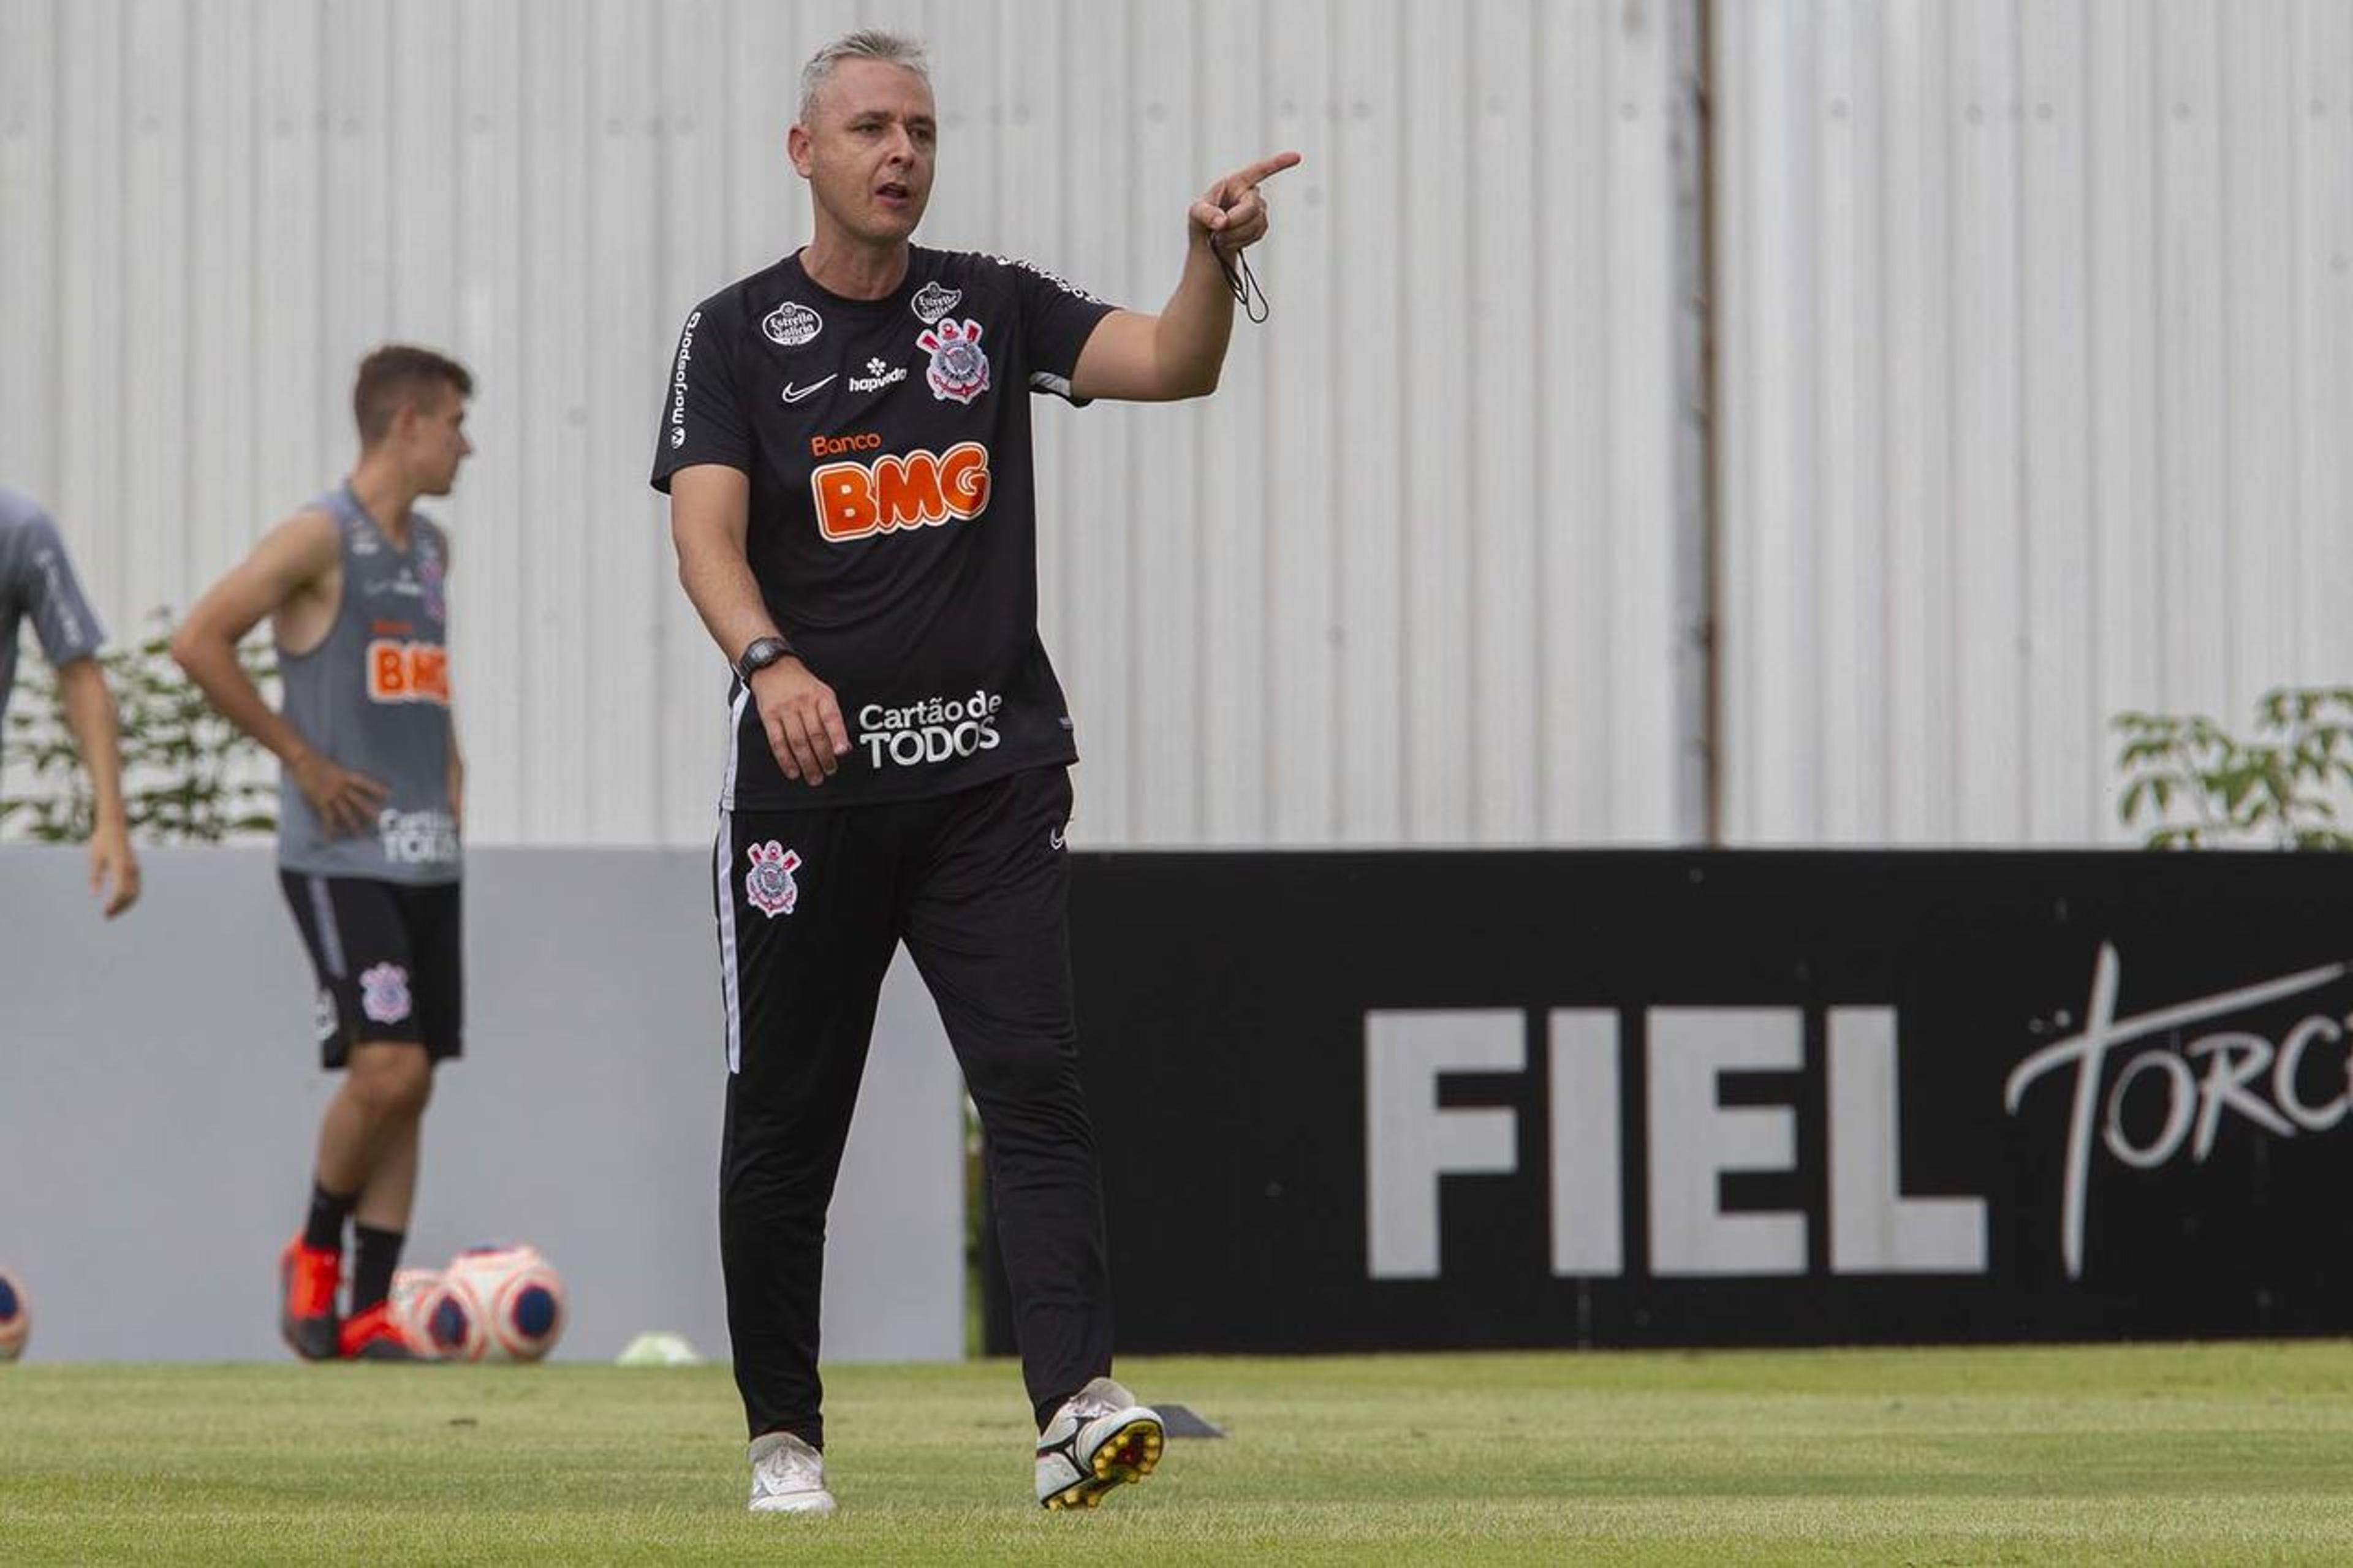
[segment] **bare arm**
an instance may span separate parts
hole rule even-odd
[[[237,645],[261,620],[328,579],[339,562],[338,531],[332,518],[322,512],[302,512],[274,528],[245,561],[208,589],[173,634],[172,656],[223,716],[278,756],[332,832],[356,833],[369,826],[387,793],[383,784],[345,770],[311,748],[290,723],[270,708],[238,660]]]
[[[110,920],[129,908],[140,895],[141,873],[130,839],[121,781],[118,712],[99,662],[92,657],[71,661],[57,672],[63,713],[91,784],[95,810],[90,848],[91,889],[105,898],[104,915]]]
[[[702,464],[681,469],[671,477],[670,504],[671,526],[681,585],[726,659],[732,664],[753,640],[781,635],[767,611],[747,559],[749,479],[738,469],[720,464]]]
[[[1234,256],[1266,235],[1270,215],[1259,187],[1263,181],[1301,162],[1296,153],[1282,153],[1248,166],[1214,184],[1189,209],[1187,258],[1177,287],[1160,315],[1115,310],[1096,326],[1072,371],[1071,390],[1074,397],[1158,401],[1205,395],[1216,390],[1230,336],[1234,301],[1218,255]]]
[[[781,635],[763,599],[746,556],[750,480],[742,471],[721,464],[696,464],[671,475],[671,526],[681,585],[731,666],[754,640]],[[753,691],[773,752],[786,776],[820,785],[850,747],[834,691],[797,658],[788,657],[754,674]]]

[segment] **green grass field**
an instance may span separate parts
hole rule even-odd
[[[2034,1350],[1132,1360],[1121,1371],[1143,1396],[1183,1403],[1229,1430],[1224,1441],[1173,1441],[1158,1474],[1091,1513],[1046,1515],[1030,1502],[1025,1411],[1008,1363],[830,1371],[828,1475],[843,1511],[820,1521],[748,1516],[734,1392],[723,1369],[20,1366],[0,1370],[0,1560],[11,1563],[118,1561],[740,1561],[759,1552],[823,1562],[1766,1562],[1835,1558],[1910,1562],[2344,1561],[2353,1557],[2353,1345],[2306,1343]]]

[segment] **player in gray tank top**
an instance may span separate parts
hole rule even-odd
[[[325,640],[305,652],[279,647],[279,668],[284,689],[281,715],[312,747],[385,786],[368,832],[332,832],[290,771],[280,776],[280,865],[289,870],[316,875],[364,877],[414,885],[455,881],[459,874],[459,835],[449,784],[452,749],[446,658],[446,540],[437,525],[411,512],[405,546],[390,538],[345,484],[304,509],[334,519],[343,593]]]
[[[470,447],[462,426],[472,379],[461,365],[428,350],[391,345],[363,363],[353,399],[363,450],[350,479],[282,522],[194,606],[173,639],[173,654],[221,712],[281,760],[280,879],[316,973],[322,1063],[346,1073],[322,1120],[308,1217],[281,1256],[281,1333],[305,1359],[411,1359],[434,1352],[423,1331],[393,1322],[386,1300],[413,1205],[423,1112],[436,1064],[460,1055],[462,1008],[460,906],[462,768],[452,724],[447,655],[448,536],[411,508],[417,497],[447,495]],[[241,668],[237,645],[266,616],[274,622],[284,705],[274,711]],[[348,1313],[340,1303],[345,1222],[356,1226]]]

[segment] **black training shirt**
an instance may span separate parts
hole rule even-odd
[[[1071,763],[1077,757],[1064,699],[1037,630],[1035,493],[1029,393],[1070,395],[1069,378],[1089,335],[1113,308],[1026,262],[914,247],[901,288],[877,301],[842,299],[811,282],[796,254],[720,291],[688,316],[674,360],[650,480],[662,492],[681,468],[723,463],[750,477],[747,558],[770,615],[816,675],[835,689],[852,749],[821,790],[784,777],[741,682],[729,681],[733,742],[721,802],[723,809],[850,805],[918,798],[965,788],[1024,768]]]

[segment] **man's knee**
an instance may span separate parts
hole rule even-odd
[[[997,1148],[1075,1145],[1084,1149],[1092,1138],[1082,1086],[1073,1057],[1051,1047],[994,1055],[978,1072],[967,1063],[967,1081],[989,1142]]]
[[[1016,1106],[1054,1106],[1083,1103],[1073,1038],[1067,1033],[1008,1034],[968,1044],[959,1060],[976,1100],[985,1104],[992,1100]]]
[[[421,1045],[402,1043],[373,1043],[354,1047],[348,1069],[350,1090],[371,1112],[382,1117],[414,1117],[422,1113],[431,1095],[432,1069],[429,1055]]]

